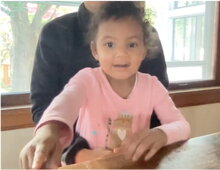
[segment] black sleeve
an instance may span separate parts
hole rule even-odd
[[[139,71],[150,74],[157,77],[162,84],[167,88],[168,88],[169,82],[167,72],[167,68],[164,55],[162,46],[157,32],[155,28],[151,27],[150,33],[150,37],[148,45],[148,50],[146,58],[142,63],[140,68]],[[158,126],[161,125],[161,124],[155,112],[155,110],[152,114],[150,128],[153,128]]]
[[[74,139],[69,147],[66,149],[62,155],[62,159],[61,157],[62,162],[63,162],[67,165],[75,163],[75,157],[78,152],[83,149],[90,149],[88,142],[82,137],[77,134],[79,133],[75,133],[75,135]]]
[[[44,111],[48,106],[52,100],[63,88],[60,81],[60,76],[61,78],[60,71],[61,67],[60,63],[60,56],[65,55],[64,51],[67,51],[65,42],[68,41],[62,35],[63,32],[62,29],[59,29],[59,26],[53,23],[47,23],[43,28],[37,45],[35,58],[32,75],[31,84],[31,95],[33,120],[36,124],[39,121]]]
[[[147,51],[147,55],[145,59],[142,63],[139,70],[140,71],[144,73],[148,73],[152,75],[157,77],[162,84],[167,88],[168,88],[169,82],[167,72],[167,68],[164,55],[162,46],[157,32],[155,28],[151,27],[150,30],[150,36],[149,41],[147,45],[148,50]]]

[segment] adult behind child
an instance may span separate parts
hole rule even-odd
[[[116,148],[130,159],[134,161],[139,160],[143,155],[146,160],[151,158],[159,149],[165,145],[182,140],[187,140],[190,130],[189,125],[174,104],[169,96],[167,91],[157,79],[147,74],[137,72],[146,55],[148,43],[147,38],[149,37],[148,26],[143,20],[143,16],[139,8],[136,8],[132,2],[109,2],[94,16],[90,31],[90,41],[92,53],[95,59],[99,61],[100,67],[96,68],[86,68],[76,74],[69,82],[64,89],[52,102],[45,112],[36,129],[36,133],[33,139],[27,145],[32,147],[27,154],[26,160],[21,160],[24,168],[32,166],[32,168],[40,168],[50,155],[59,162],[61,153],[64,148],[69,145],[73,137],[73,125],[79,115],[76,131],[87,140],[92,149],[103,148],[107,148],[112,150]],[[150,129],[150,118],[154,109],[163,125],[156,128]],[[127,146],[126,152],[122,147]],[[56,149],[57,153],[53,152]]]

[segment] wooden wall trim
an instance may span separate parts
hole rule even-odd
[[[209,88],[198,90],[198,89],[183,91],[176,91],[170,92],[170,95],[172,99],[177,107],[184,107],[191,106],[208,104],[215,103],[220,103],[220,86],[218,87]]]
[[[178,83],[170,83],[168,88],[170,91],[175,90],[186,90],[198,88],[205,88],[214,86],[218,86],[217,82],[215,81],[217,80],[200,80],[202,81],[197,81],[193,82],[193,81]]]
[[[210,88],[199,90],[194,89],[196,90],[172,91],[171,90],[170,95],[177,107],[182,107],[199,105],[215,103],[220,103],[220,87],[212,87],[214,88]],[[19,106],[21,107],[5,108],[4,108],[0,111],[2,111],[1,118],[2,119],[1,128],[2,131],[6,130],[10,130],[23,128],[34,127],[34,124],[32,120],[32,116],[30,106],[29,107],[25,107]]]
[[[18,106],[23,105],[27,105],[31,104],[30,97],[30,93],[28,92],[26,93],[21,93],[23,94],[18,93],[4,94],[1,95],[2,100],[1,101],[1,106],[3,107]]]
[[[34,127],[34,124],[32,120],[30,107],[28,108],[16,108],[2,109],[1,112],[1,131],[8,130],[18,129],[23,128]]]

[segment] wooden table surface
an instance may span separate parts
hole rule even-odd
[[[126,168],[147,169],[147,168],[154,169],[168,169],[172,168],[185,169],[195,169],[193,168],[200,169],[219,169],[220,167],[220,132],[218,133],[210,134],[210,135],[193,138],[188,141],[184,143],[179,143],[168,146],[160,150],[150,161],[146,162],[140,162],[133,166],[128,167]]]
[[[119,156],[112,156],[106,159],[99,159],[72,165],[61,167],[61,169],[120,169],[176,169],[220,169],[220,132],[216,133],[204,136],[193,138],[185,142],[176,143],[169,146],[163,148],[150,160],[146,162],[142,161],[138,162],[134,164],[130,162],[126,162],[123,157]]]

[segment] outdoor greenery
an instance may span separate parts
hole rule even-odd
[[[3,26],[0,30],[0,39],[1,43],[0,47],[1,55],[1,85],[2,91],[18,92],[29,91],[30,87],[30,82],[33,63],[36,46],[41,29],[44,24],[58,16],[62,15],[66,13],[74,12],[74,7],[78,6],[81,2],[73,3],[64,3],[64,7],[62,3],[55,2],[35,1],[30,2],[26,1],[2,1],[0,5],[1,9],[1,15],[0,21]],[[5,84],[3,80],[4,73],[3,66],[5,64],[9,66],[9,72],[10,82]]]

